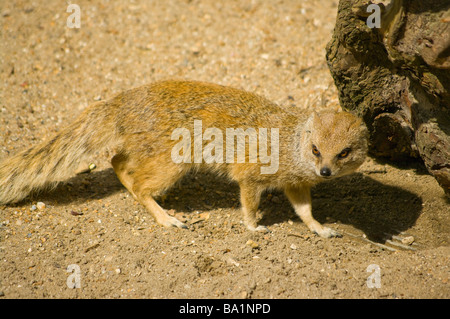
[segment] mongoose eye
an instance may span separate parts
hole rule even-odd
[[[312,145],[312,151],[313,155],[318,156],[316,157],[320,156],[320,152],[319,151],[315,145]]]
[[[343,159],[341,158],[346,158],[349,154],[351,150],[350,148],[348,148],[344,149],[340,154],[339,152],[338,158]]]

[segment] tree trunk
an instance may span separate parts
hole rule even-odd
[[[340,0],[336,24],[333,36],[327,47],[327,62],[339,92],[339,97],[342,107],[362,117],[366,123],[371,134],[370,142],[372,155],[396,161],[414,158],[421,158],[429,171],[438,181],[446,193],[450,196],[450,0],[404,0],[376,1],[377,6],[380,10],[380,25],[373,27],[371,22],[376,22],[376,13],[368,0]]]

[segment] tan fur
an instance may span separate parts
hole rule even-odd
[[[126,91],[107,101],[96,103],[85,110],[74,123],[58,134],[52,140],[22,152],[0,163],[0,204],[12,203],[24,199],[30,192],[61,181],[73,175],[82,159],[109,145],[115,149],[112,165],[120,181],[130,192],[155,218],[158,223],[165,226],[186,227],[183,223],[169,216],[153,198],[160,195],[191,169],[210,169],[237,182],[241,190],[241,201],[245,224],[250,230],[267,231],[265,227],[257,226],[256,215],[262,191],[269,188],[284,190],[296,212],[310,229],[324,237],[337,236],[336,232],[321,225],[312,217],[310,191],[311,186],[326,179],[321,173],[325,166],[329,178],[351,173],[361,165],[365,158],[367,150],[367,131],[361,120],[349,113],[325,111],[311,114],[296,108],[279,106],[258,95],[232,88],[213,84],[190,81],[163,81]],[[279,128],[279,167],[275,174],[261,174],[261,166],[267,166],[258,159],[256,163],[250,163],[248,148],[244,163],[192,163],[175,163],[171,156],[172,149],[179,141],[170,139],[175,128],[185,128],[193,132],[194,120],[202,120],[203,130],[214,127],[225,133],[227,128]],[[344,149],[350,150],[345,158],[337,158]],[[320,157],[312,153],[312,145],[320,152]],[[203,148],[209,141],[203,141]]]

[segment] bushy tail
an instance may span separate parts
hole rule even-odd
[[[57,182],[73,176],[81,161],[86,157],[114,143],[115,137],[114,113],[108,103],[103,101],[94,104],[88,108],[70,125],[49,141],[43,143],[21,152],[0,162],[0,204],[14,203],[23,199],[33,191],[49,186],[56,186]]]

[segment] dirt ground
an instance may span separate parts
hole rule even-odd
[[[261,204],[261,223],[273,231],[267,234],[251,233],[242,225],[237,185],[208,174],[190,175],[159,200],[165,208],[190,226],[189,230],[161,228],[121,185],[110,167],[108,152],[101,152],[91,161],[98,166],[92,173],[74,176],[51,192],[42,193],[13,206],[0,207],[0,298],[450,298],[450,206],[442,190],[420,163],[403,163],[401,167],[369,158],[356,174],[316,186],[313,190],[313,212],[319,221],[341,232],[342,238],[323,239],[309,232],[280,192],[264,193]],[[81,10],[81,28],[68,28],[67,1],[0,1],[0,159],[49,138],[73,120],[87,106],[97,100],[110,98],[120,91],[161,79],[194,79],[234,86],[261,94],[277,102],[303,108],[334,107],[338,100],[336,90],[326,65],[324,48],[331,36],[337,9],[337,0],[218,1],[214,0],[116,1],[76,1]],[[45,208],[35,209],[38,202],[45,202]],[[71,264],[80,272],[67,272]],[[74,283],[79,283],[81,288],[69,288]]]

